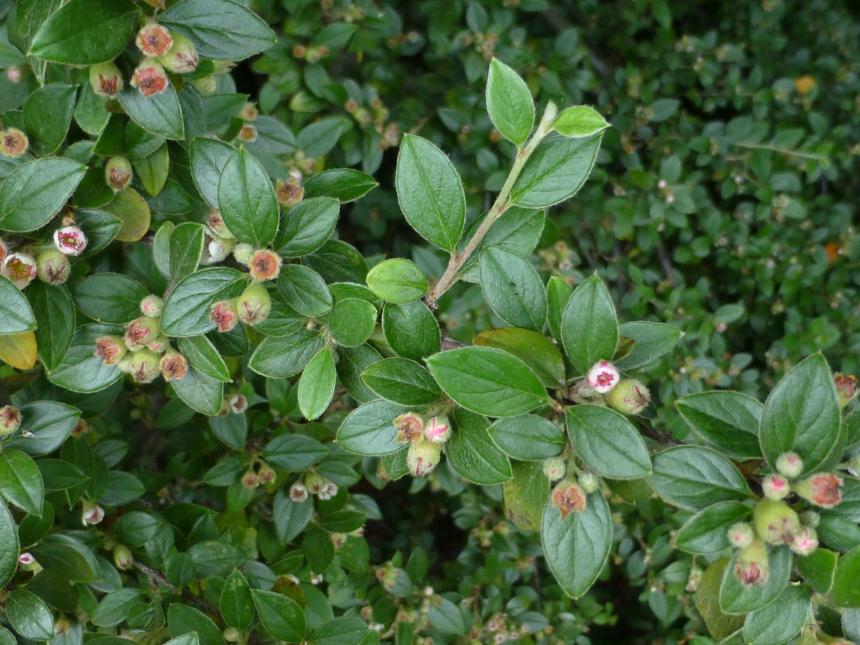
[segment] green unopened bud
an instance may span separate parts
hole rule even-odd
[[[245,324],[252,326],[264,321],[268,318],[271,310],[271,299],[264,285],[258,282],[254,282],[247,287],[239,297],[236,304],[238,311],[239,319]]]
[[[0,437],[4,437],[14,432],[20,427],[21,421],[21,415],[19,409],[11,405],[5,405],[0,408]]]
[[[314,471],[309,471],[304,478],[304,485],[308,492],[313,495],[318,495],[323,489],[328,482],[329,481]]]
[[[197,90],[204,96],[214,94],[217,88],[217,81],[214,75],[210,75],[199,78],[193,80],[192,83]]]
[[[144,316],[156,318],[160,317],[163,310],[164,303],[163,299],[155,295],[149,295],[141,300],[139,307],[141,312]]]
[[[441,460],[441,445],[422,439],[420,439],[410,444],[407,454],[407,464],[410,474],[414,477],[424,477],[430,474],[435,468]]]
[[[769,571],[767,550],[764,542],[760,539],[754,539],[750,544],[739,551],[735,564],[734,575],[744,586],[763,585],[767,580]]]
[[[590,472],[581,472],[577,479],[578,483],[585,493],[587,495],[595,492],[599,486],[599,481],[596,475]]]
[[[130,570],[134,564],[134,557],[132,551],[126,546],[118,543],[113,550],[113,561],[117,568],[121,570]]]
[[[841,489],[843,481],[839,476],[829,473],[817,473],[795,484],[794,489],[796,493],[809,502],[817,506],[828,509],[836,506],[841,503],[842,499]]]
[[[125,343],[130,350],[138,350],[142,349],[148,344],[156,340],[160,334],[160,324],[158,319],[143,316],[134,320],[127,325],[124,336]]]
[[[199,62],[199,57],[195,45],[187,38],[178,33],[172,32],[172,45],[167,53],[159,57],[159,62],[168,70],[176,74],[184,74],[193,72],[197,69]]]
[[[797,513],[782,501],[766,499],[759,502],[754,509],[753,518],[756,531],[759,537],[769,544],[791,544],[796,533],[800,530],[800,521]]]
[[[149,383],[156,379],[161,374],[160,365],[160,358],[157,354],[145,349],[132,353],[128,362],[126,370],[131,375],[135,382],[144,384]]]
[[[834,382],[837,392],[840,407],[844,407],[856,397],[858,393],[857,381],[857,377],[853,375],[845,375],[837,372],[834,376]]]
[[[796,478],[803,472],[804,466],[802,459],[797,453],[791,452],[782,453],[778,458],[775,465],[778,472],[784,476],[790,479]]]
[[[123,191],[131,183],[133,176],[133,170],[128,158],[121,156],[114,156],[106,164],[104,169],[105,173],[105,179],[108,186],[116,193]]]
[[[240,630],[234,627],[227,627],[222,634],[225,641],[233,643],[237,643],[241,642],[242,638],[242,634]]]
[[[800,518],[801,522],[804,526],[808,526],[812,528],[818,528],[820,521],[820,517],[819,513],[813,510],[809,509],[804,511],[800,514]]]
[[[807,556],[814,552],[818,547],[818,541],[817,532],[812,527],[803,527],[794,537],[790,547],[793,552],[801,556]]]
[[[251,258],[255,250],[251,244],[245,243],[237,243],[233,250],[233,257],[238,263],[245,266],[249,266]]]
[[[649,389],[639,381],[635,379],[622,379],[615,388],[610,391],[605,397],[606,401],[613,409],[626,415],[639,415],[649,404],[651,399]]]
[[[258,474],[261,484],[266,485],[276,482],[277,476],[276,471],[267,464],[262,464],[258,470]]]
[[[91,88],[96,95],[105,98],[116,98],[123,88],[123,79],[119,68],[111,61],[92,65],[89,69],[89,80]]]
[[[566,465],[564,459],[557,457],[552,457],[544,460],[542,464],[543,474],[552,482],[557,481],[563,478],[566,472]]]
[[[37,275],[40,280],[51,285],[57,285],[65,283],[69,276],[71,268],[71,264],[68,256],[56,250],[48,250],[36,255]]]
[[[756,537],[752,526],[747,522],[737,522],[730,527],[727,532],[727,538],[731,545],[736,548],[744,548],[750,545]]]

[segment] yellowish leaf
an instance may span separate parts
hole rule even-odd
[[[33,368],[35,364],[37,356],[37,346],[35,334],[31,331],[17,334],[4,335],[0,336],[0,360],[17,369],[25,370]]]

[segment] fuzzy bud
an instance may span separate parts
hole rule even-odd
[[[770,544],[790,544],[793,540],[794,536],[800,529],[800,521],[797,513],[782,501],[766,499],[759,502],[754,509],[753,518],[756,532],[761,539]]]
[[[169,337],[160,334],[158,337],[146,345],[146,349],[160,355],[165,353],[170,347]]]
[[[566,465],[564,460],[559,457],[550,457],[543,461],[542,466],[544,475],[552,482],[557,481],[563,478],[566,472]]]
[[[817,473],[795,484],[794,488],[796,493],[804,499],[813,504],[822,508],[828,509],[833,508],[842,502],[842,497],[841,488],[843,481],[839,476],[829,473]]]
[[[173,45],[174,40],[169,30],[163,26],[153,22],[150,22],[142,27],[138,32],[135,41],[135,45],[145,56],[154,57],[166,55]]]
[[[587,502],[586,494],[578,484],[570,480],[563,480],[555,486],[551,493],[551,502],[560,512],[563,520],[572,512],[582,513],[585,510]]]
[[[105,365],[118,365],[126,354],[127,348],[123,338],[116,336],[104,336],[97,339],[95,347],[95,355],[99,357]]]
[[[207,225],[213,234],[218,237],[228,239],[235,239],[235,237],[228,229],[222,217],[220,209],[214,208],[208,211],[207,216]]]
[[[332,499],[337,495],[338,490],[338,486],[334,483],[330,481],[326,481],[320,490],[318,494],[319,499],[325,501]]]
[[[447,416],[441,415],[431,418],[426,424],[424,428],[424,438],[434,443],[443,444],[448,441],[451,435],[451,429],[450,422]]]
[[[81,255],[87,247],[88,241],[84,231],[79,227],[75,225],[68,225],[60,228],[55,231],[53,235],[53,241],[56,249],[66,255],[75,256]]]
[[[258,475],[252,470],[247,470],[242,477],[241,482],[243,487],[250,490],[256,489],[260,485],[260,481]]]
[[[299,482],[295,482],[289,489],[289,496],[292,501],[297,503],[301,503],[307,500],[309,495],[307,487],[303,484]]]
[[[197,69],[199,62],[199,56],[195,46],[190,40],[178,33],[172,33],[173,43],[167,53],[159,57],[159,62],[168,70],[176,74],[184,74],[193,72]]]
[[[41,253],[36,257],[37,271],[37,275],[40,280],[51,285],[57,285],[65,283],[70,275],[71,265],[69,258],[64,254],[56,250],[50,250]]]
[[[91,88],[96,95],[103,98],[116,98],[122,90],[124,85],[122,76],[120,71],[113,61],[92,65],[89,69],[89,80]]]
[[[589,371],[587,375],[587,381],[590,387],[600,394],[605,394],[611,391],[618,385],[620,378],[617,368],[611,363],[605,360],[600,360]]]
[[[114,156],[106,164],[104,169],[105,173],[105,180],[108,186],[116,193],[120,192],[126,189],[131,182],[133,177],[133,169],[128,159],[123,156]]]
[[[741,582],[744,586],[762,585],[767,581],[769,568],[768,563],[768,556],[766,547],[763,541],[759,539],[754,539],[750,544],[740,550],[735,563],[734,574],[737,580]]]
[[[588,472],[583,472],[578,475],[577,481],[580,487],[582,488],[586,495],[593,493],[599,488],[599,481],[595,474]]]
[[[435,468],[441,460],[441,445],[420,439],[410,444],[407,454],[407,464],[410,474],[414,477],[424,477],[430,474]]]
[[[257,107],[254,103],[249,102],[244,105],[239,114],[240,118],[246,121],[255,121],[259,115],[259,111]]]
[[[143,96],[148,97],[159,94],[165,91],[169,83],[169,80],[162,66],[158,63],[150,59],[146,59],[135,69],[130,82],[131,86],[136,88]]]
[[[176,351],[171,351],[165,353],[161,358],[159,364],[161,374],[165,381],[174,381],[184,379],[188,372],[188,363],[186,358],[180,353]]]
[[[121,570],[130,570],[134,564],[134,558],[132,552],[127,546],[119,544],[113,548],[113,561],[117,568]]]
[[[284,207],[288,208],[294,206],[302,201],[304,196],[304,188],[298,180],[292,179],[288,181],[278,180],[276,183],[276,197],[279,204]]]
[[[210,320],[215,324],[218,331],[224,333],[231,331],[238,324],[238,311],[235,299],[231,300],[226,300],[217,302],[212,306],[210,314]]]
[[[306,474],[304,480],[304,485],[309,493],[313,495],[318,495],[328,481],[316,472],[311,471]]]
[[[82,504],[82,522],[83,526],[94,525],[101,523],[105,515],[104,510],[97,504],[88,500],[84,500]]]
[[[21,421],[21,415],[19,410],[15,407],[11,405],[5,405],[0,408],[0,437],[5,437],[14,432],[20,427]]]
[[[628,415],[638,415],[649,405],[651,398],[648,388],[639,381],[635,379],[624,379],[619,382],[617,386],[606,395],[606,401],[610,407],[623,414]]]
[[[254,280],[261,281],[273,280],[277,278],[279,274],[282,262],[280,256],[272,250],[266,249],[261,249],[253,252],[249,260],[249,267],[250,273]]]
[[[26,153],[29,148],[29,140],[26,134],[18,128],[11,127],[4,130],[0,130],[0,153],[6,156],[15,158],[20,157]]]
[[[233,250],[233,258],[240,264],[246,266],[250,266],[251,256],[255,253],[253,246],[247,243],[237,243]]]
[[[225,629],[222,634],[225,641],[232,643],[239,643],[243,640],[242,632],[238,629],[232,626]]]
[[[241,142],[246,143],[252,143],[256,141],[258,136],[257,128],[253,125],[245,123],[247,124],[242,125],[238,133],[238,138]]]
[[[244,414],[248,408],[248,402],[247,397],[240,393],[234,393],[228,397],[228,406],[232,414]]]
[[[782,453],[777,459],[776,464],[777,472],[790,479],[796,478],[803,472],[804,466],[803,461],[797,453],[791,452]]]
[[[814,528],[818,528],[820,521],[820,517],[819,513],[811,509],[807,509],[800,514],[800,519],[802,524],[809,527]]]
[[[160,317],[163,311],[164,303],[163,299],[155,295],[148,295],[142,299],[139,305],[139,308],[142,314],[147,317],[158,318]]]
[[[271,299],[265,287],[261,283],[255,282],[248,286],[238,298],[236,304],[238,311],[239,318],[244,324],[253,326],[266,320],[270,314],[271,308]]]
[[[393,423],[397,430],[396,439],[398,443],[404,444],[416,441],[422,437],[424,430],[424,421],[419,415],[413,412],[407,412],[394,419]]]
[[[790,547],[793,552],[801,556],[808,556],[817,549],[819,544],[817,534],[814,528],[808,527],[803,527],[794,537]]]
[[[217,235],[212,230],[206,229],[206,238],[203,252],[201,260],[201,264],[206,265],[210,265],[222,262],[226,259],[234,247],[236,243],[235,239],[227,238],[223,238]]]
[[[775,474],[770,474],[765,476],[762,482],[762,491],[765,497],[772,500],[781,500],[788,496],[791,489],[788,480],[781,475]]]
[[[135,382],[143,384],[149,383],[156,379],[161,372],[159,356],[153,352],[145,349],[131,353],[126,370],[132,377]]]
[[[12,84],[17,84],[21,82],[23,78],[22,68],[14,65],[7,68],[6,73],[7,80]]]
[[[134,320],[127,325],[125,330],[124,339],[128,349],[135,351],[141,349],[158,338],[160,334],[160,325],[157,319],[144,316]]]
[[[747,522],[738,522],[730,526],[727,532],[727,538],[730,544],[736,548],[744,548],[750,545],[756,537],[752,526]]]
[[[8,255],[4,260],[0,273],[11,281],[17,288],[22,290],[28,286],[37,275],[37,264],[34,258],[30,254],[16,252]]]
[[[854,375],[845,375],[837,372],[834,376],[834,382],[837,392],[840,407],[846,407],[853,399],[857,397],[858,392],[857,383],[857,377]]]
[[[266,485],[276,482],[277,476],[276,471],[266,464],[263,464],[259,469],[258,474],[261,484]]]
[[[192,85],[204,96],[212,95],[217,89],[217,78],[213,75],[208,75],[208,76],[197,78],[192,81]]]

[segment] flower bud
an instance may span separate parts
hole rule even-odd
[[[4,130],[0,130],[0,153],[6,156],[15,158],[20,157],[26,153],[29,148],[29,140],[26,134],[22,131],[13,127]]]
[[[17,84],[21,82],[23,78],[23,73],[21,67],[13,65],[6,69],[6,74],[7,80],[12,84]]]
[[[610,361],[602,360],[596,363],[589,371],[587,375],[587,382],[595,391],[601,394],[606,394],[615,388],[619,382],[620,376],[616,367]]]
[[[250,490],[256,489],[259,486],[260,482],[258,475],[252,470],[248,470],[242,477],[241,482],[243,487]]]
[[[649,389],[636,379],[624,379],[619,382],[617,386],[606,395],[606,401],[613,409],[626,415],[638,415],[647,407],[651,399]]]
[[[443,444],[448,441],[451,435],[451,428],[448,416],[440,415],[431,418],[424,427],[424,438],[434,443]]]
[[[559,457],[551,457],[544,460],[542,464],[544,475],[552,482],[562,479],[566,472],[566,465],[564,460]]]
[[[572,512],[582,513],[585,510],[587,502],[586,494],[578,484],[570,480],[563,480],[555,486],[551,493],[551,502],[560,512],[563,520]]]
[[[88,243],[87,237],[82,229],[75,225],[67,225],[56,230],[53,235],[53,241],[57,250],[67,255],[78,256],[85,251]]]
[[[258,132],[256,127],[250,124],[245,124],[241,126],[238,134],[238,138],[241,142],[246,143],[252,143],[256,141],[258,136]]]
[[[199,62],[199,57],[195,46],[190,40],[178,33],[172,33],[173,43],[168,52],[159,58],[159,62],[168,70],[176,74],[184,74],[193,72],[197,69]]]
[[[36,257],[37,271],[37,275],[40,280],[51,285],[57,285],[65,283],[70,275],[71,265],[69,258],[64,254],[56,250],[50,250],[41,253]]]
[[[279,204],[284,207],[290,207],[294,206],[302,201],[304,196],[304,189],[299,180],[291,179],[289,181],[277,180],[276,185],[276,197]]]
[[[127,371],[132,377],[135,382],[145,384],[151,382],[161,374],[159,356],[151,351],[145,349],[138,351],[133,351],[127,365]]]
[[[236,393],[229,396],[228,401],[229,410],[234,414],[242,414],[246,412],[248,408],[248,402],[246,397],[240,393]]]
[[[309,495],[307,487],[303,484],[299,482],[295,482],[289,489],[289,497],[293,502],[300,503],[306,501]]]
[[[424,430],[424,421],[419,415],[413,412],[407,412],[395,418],[393,423],[397,430],[396,439],[398,443],[404,444],[416,441],[422,437]]]
[[[105,164],[105,179],[108,186],[116,193],[123,191],[128,187],[133,177],[133,169],[128,159],[122,156],[114,156]]]
[[[240,630],[236,628],[231,626],[224,629],[222,635],[226,642],[235,643],[240,643],[242,640],[242,634]]]
[[[266,464],[263,464],[259,469],[258,474],[261,484],[266,485],[276,482],[277,476],[276,471]]]
[[[214,75],[209,75],[204,77],[193,79],[192,84],[202,95],[207,96],[213,94],[217,88],[217,80]]]
[[[782,453],[777,459],[776,464],[777,472],[790,479],[796,478],[803,472],[804,466],[803,461],[797,453],[791,452]]]
[[[273,251],[268,249],[261,249],[253,252],[249,260],[249,268],[251,276],[258,281],[274,280],[278,277],[282,262],[280,256]]]
[[[115,98],[122,90],[124,85],[122,76],[120,71],[113,61],[92,65],[89,69],[89,80],[91,88],[96,95],[103,98]]]
[[[162,334],[147,344],[146,349],[160,355],[165,353],[170,347],[169,338]]]
[[[0,408],[0,437],[4,437],[14,432],[20,427],[21,421],[21,416],[20,412],[16,407],[7,404]]]
[[[164,354],[161,358],[159,364],[162,376],[166,382],[184,379],[188,371],[188,363],[186,358],[180,353],[176,351],[171,351]]]
[[[226,300],[217,302],[212,306],[210,314],[210,320],[215,324],[218,331],[224,333],[231,331],[235,327],[238,322],[238,311],[235,298],[232,300]]]
[[[95,347],[95,355],[99,357],[105,365],[118,365],[126,354],[127,348],[123,338],[116,336],[104,336],[97,339]]]
[[[104,510],[97,504],[88,500],[84,500],[82,503],[82,522],[83,526],[94,525],[101,523],[105,515]]]
[[[834,382],[837,392],[840,407],[844,407],[856,397],[858,393],[857,384],[857,377],[854,375],[844,375],[840,373],[834,373]]]
[[[246,121],[255,121],[259,115],[259,111],[257,107],[254,103],[248,102],[243,107],[239,114],[240,118]]]
[[[593,493],[599,488],[599,480],[592,472],[583,472],[578,475],[577,481],[580,487],[582,488],[586,495]]]
[[[762,585],[767,581],[769,568],[768,565],[768,556],[766,547],[763,541],[759,539],[754,539],[750,544],[739,551],[735,564],[734,575],[744,586]]]
[[[162,66],[153,60],[149,59],[145,59],[135,70],[130,81],[131,86],[136,88],[143,96],[148,97],[159,94],[165,91],[168,85],[169,80]]]
[[[788,480],[781,475],[775,474],[770,474],[765,476],[762,482],[762,490],[765,497],[774,500],[780,500],[785,498],[790,492],[790,486]]]
[[[409,471],[413,477],[424,477],[428,475],[433,471],[440,461],[441,457],[441,445],[422,439],[418,439],[410,444],[407,454],[407,464]]]
[[[268,318],[271,310],[271,299],[265,287],[261,283],[255,282],[249,285],[238,298],[236,303],[238,311],[239,318],[244,324],[252,326],[264,321]]]
[[[839,476],[829,473],[817,473],[795,484],[794,489],[797,494],[809,502],[817,506],[828,509],[837,506],[842,500],[841,488],[843,481]]]
[[[254,249],[253,246],[247,243],[237,243],[233,250],[233,258],[240,264],[246,266],[250,266],[251,257],[254,253]]]
[[[147,317],[158,318],[160,317],[163,310],[164,303],[163,299],[155,295],[148,295],[142,299],[139,305],[140,310],[143,315]]]
[[[316,472],[310,471],[304,476],[304,484],[310,494],[314,495],[318,495],[328,481]]]
[[[32,572],[37,573],[42,570],[42,566],[38,563],[33,555],[28,552],[22,552],[18,558],[18,563],[21,570],[27,572]]]
[[[736,548],[744,548],[750,545],[756,537],[752,526],[747,522],[737,522],[730,526],[727,532],[727,538],[731,545]]]
[[[117,568],[121,570],[130,570],[134,564],[134,558],[132,552],[127,546],[119,544],[114,547],[113,552],[113,561]]]
[[[820,517],[819,513],[811,509],[807,509],[800,514],[800,520],[803,525],[812,528],[817,528],[820,522]]]
[[[17,288],[22,290],[28,286],[37,275],[37,264],[34,258],[28,254],[16,252],[8,255],[3,262],[2,269],[0,269],[0,273],[11,281]]]
[[[127,325],[125,330],[124,339],[127,346],[131,351],[139,350],[157,339],[160,334],[160,325],[158,320],[144,316],[134,320]]]
[[[145,56],[154,57],[162,56],[168,53],[173,45],[174,40],[169,30],[163,26],[154,22],[150,22],[142,27],[138,32],[135,41],[135,45]]]
[[[207,217],[207,226],[215,236],[227,239],[235,239],[235,237],[228,229],[222,217],[220,209],[215,208],[208,210]]]
[[[329,500],[335,497],[338,491],[338,486],[334,483],[330,481],[326,481],[322,487],[318,494],[319,499],[324,501]]]
[[[794,536],[800,529],[800,522],[797,513],[782,501],[766,499],[759,502],[754,509],[753,518],[756,532],[761,539],[770,544],[790,544],[793,540]]]
[[[814,528],[808,527],[803,527],[794,537],[790,547],[793,552],[801,556],[807,556],[814,552],[818,547],[819,543],[817,533]]]
[[[209,265],[218,263],[224,261],[228,256],[236,244],[236,240],[229,238],[223,238],[217,235],[212,230],[206,229],[206,241],[201,260],[201,265]]]

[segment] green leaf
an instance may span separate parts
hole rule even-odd
[[[337,223],[340,208],[337,200],[330,197],[318,197],[316,198],[307,198],[287,211],[282,217],[281,224],[277,240],[274,245],[279,255],[285,258],[297,258],[312,253],[322,246],[331,236]]]
[[[336,371],[332,351],[327,347],[323,347],[307,364],[299,380],[297,392],[299,408],[305,418],[309,420],[315,420],[325,412],[334,394],[336,383]]]
[[[583,404],[569,407],[566,412],[566,424],[571,443],[577,453],[587,465],[603,476],[615,479],[636,479],[651,474],[651,464],[649,454],[643,439],[637,430],[624,415],[609,408],[596,405]]]
[[[730,461],[713,450],[696,446],[677,446],[664,451],[653,457],[653,475],[649,481],[659,496],[669,503],[682,508],[696,511],[721,501],[743,500],[749,498],[750,492],[744,477]]]
[[[215,622],[205,614],[197,609],[175,601],[167,608],[167,623],[170,635],[175,639],[196,631],[200,645],[223,645],[224,641],[220,630]]]
[[[332,337],[339,346],[346,347],[356,347],[364,343],[373,333],[376,326],[377,310],[375,306],[366,300],[355,298],[347,298],[337,301],[329,317],[328,327]]]
[[[574,138],[592,137],[610,126],[599,112],[588,106],[570,106],[560,113],[553,125],[554,130],[565,137]]]
[[[547,388],[559,388],[565,381],[565,369],[564,360],[558,347],[542,334],[528,329],[512,328],[503,328],[486,330],[477,335],[473,340],[474,345],[495,347],[503,350],[524,361]]]
[[[184,337],[195,336],[215,328],[209,317],[212,305],[218,301],[238,297],[247,285],[247,276],[231,268],[221,267],[200,270],[182,279],[166,299],[161,320],[162,333],[172,337]]]
[[[397,162],[395,185],[399,205],[408,223],[428,242],[446,251],[454,252],[462,234],[465,221],[465,196],[461,180],[455,168],[446,155],[430,141],[416,135],[406,134],[401,142]]]
[[[51,62],[74,65],[89,65],[113,59],[125,49],[134,36],[139,16],[138,10],[130,0],[113,0],[106,2],[99,0],[70,0],[48,18],[41,26],[31,41],[29,54]]]
[[[824,548],[819,548],[806,557],[799,556],[795,558],[795,565],[805,581],[815,592],[822,594],[828,594],[834,584],[837,565],[839,561],[839,554]]]
[[[259,374],[272,378],[288,378],[302,371],[311,359],[320,349],[323,345],[323,340],[318,334],[302,328],[293,335],[282,337],[268,337],[263,340],[251,356],[248,365],[251,369]]]
[[[460,608],[451,601],[442,596],[433,596],[429,602],[429,607],[427,613],[427,618],[434,630],[447,635],[465,635],[468,629],[467,623]]]
[[[18,167],[0,186],[0,230],[21,233],[37,230],[49,222],[61,209],[77,187],[86,172],[86,167],[78,162],[70,159],[46,157],[26,162]]]
[[[295,472],[300,472],[309,468],[328,455],[328,450],[325,445],[313,438],[302,434],[283,434],[274,438],[267,444],[263,453],[266,459],[276,467]]]
[[[52,639],[54,635],[54,620],[50,609],[39,597],[23,588],[19,588],[8,593],[5,602],[6,618],[14,631],[24,638],[40,641],[44,641]]]
[[[804,463],[804,472],[813,472],[828,467],[842,454],[834,454],[834,448],[841,448],[840,410],[832,374],[823,355],[819,353],[811,356],[797,364],[780,380],[765,402],[759,429],[759,436],[762,452],[771,467],[775,467],[776,460],[782,453],[793,451],[800,455]]]
[[[727,536],[727,531],[732,524],[741,521],[746,521],[751,515],[750,507],[739,502],[731,501],[717,503],[698,512],[685,522],[676,535],[675,544],[678,548],[689,553],[706,555],[718,553],[730,546]]]
[[[503,491],[506,517],[521,529],[538,531],[540,527],[543,509],[549,494],[550,482],[544,474],[541,463],[513,461],[512,466],[512,478],[503,484]]]
[[[511,192],[512,204],[526,208],[542,208],[554,205],[571,197],[580,189],[589,175],[596,160],[602,137],[596,136],[584,139],[570,139],[557,135],[551,135],[541,142],[529,158],[515,183]]]
[[[407,406],[419,406],[431,403],[440,399],[441,392],[427,369],[418,363],[409,359],[398,357],[393,357],[371,364],[362,374],[362,379],[367,386],[381,397],[396,403]]]
[[[831,596],[835,604],[839,607],[860,607],[860,587],[857,583],[860,578],[860,546],[857,546],[841,557],[836,569]]]
[[[191,366],[200,372],[216,380],[227,383],[232,381],[228,368],[220,354],[205,335],[200,335],[184,338],[180,338],[177,343],[179,351],[185,356]]]
[[[183,379],[172,381],[171,385],[176,393],[188,407],[204,415],[213,416],[219,413],[222,405],[224,385],[222,381],[213,378],[197,370],[192,365]]]
[[[564,433],[557,425],[542,417],[531,414],[525,414],[520,416],[498,419],[489,427],[489,434],[495,445],[511,458],[529,461],[533,460],[537,461],[556,456],[560,454],[566,444],[566,439]]]
[[[575,599],[584,595],[595,581],[606,563],[611,549],[613,536],[613,525],[608,505],[599,491],[588,496],[585,510],[581,513],[572,512],[564,519],[556,506],[548,501],[544,508],[541,529],[541,542],[547,564],[564,592]]]
[[[487,110],[495,128],[507,139],[519,146],[524,143],[530,134],[534,123],[535,109],[531,94],[524,80],[511,67],[493,57],[490,65],[485,95]]]
[[[253,600],[260,621],[263,626],[274,638],[294,642],[303,641],[306,629],[306,625],[304,613],[299,605],[291,599],[278,593],[256,589],[252,589]]]
[[[441,350],[441,335],[437,319],[422,300],[415,300],[406,303],[388,303],[384,306],[382,318],[382,329],[386,340],[394,351],[401,356],[415,360],[419,360]]]
[[[74,392],[87,393],[97,392],[110,386],[122,377],[122,373],[117,366],[103,364],[102,360],[95,354],[95,343],[98,338],[105,335],[113,335],[119,333],[119,328],[92,324],[79,327],[71,344],[59,366],[48,374],[48,379],[55,385]]]
[[[75,329],[75,304],[66,285],[51,286],[41,281],[35,281],[27,288],[27,296],[37,323],[36,338],[39,356],[48,371],[55,369],[60,363],[72,341]],[[14,308],[14,297],[1,287],[0,301]],[[14,320],[7,311],[7,320]],[[4,281],[0,279],[0,287]]]
[[[722,611],[728,614],[744,614],[766,606],[775,600],[788,584],[791,571],[792,557],[791,551],[784,546],[774,548],[768,547],[769,565],[768,577],[764,584],[744,586],[734,575],[736,561],[740,551],[736,549],[730,563],[725,570],[719,592],[719,601]]]
[[[16,571],[20,549],[20,545],[18,535],[18,531],[13,518],[5,503],[0,500],[0,586],[4,588]]]
[[[396,441],[397,432],[394,423],[394,419],[409,409],[383,399],[379,399],[364,404],[352,411],[342,422],[337,432],[337,440],[339,444],[352,453],[369,456],[381,456],[396,452],[404,446]]]
[[[719,602],[719,591],[723,576],[728,564],[728,558],[721,558],[710,564],[705,571],[697,588],[694,595],[695,606],[702,617],[709,633],[716,638],[725,638],[734,633],[739,634],[744,620],[743,616],[726,615],[721,609]],[[722,641],[723,645],[728,645],[727,641]]]
[[[616,366],[623,370],[634,370],[649,364],[668,353],[676,346],[683,334],[680,330],[670,324],[642,321],[636,321],[621,324],[618,331],[622,337],[634,341],[632,349],[627,355],[615,361]]]
[[[0,493],[8,502],[30,514],[41,516],[44,500],[44,484],[41,474],[34,461],[22,451],[14,449],[5,449],[0,454]]]
[[[99,567],[97,559],[91,549],[80,540],[72,536],[63,534],[51,534],[46,536],[30,550],[44,568],[60,573],[65,580],[76,582],[93,582],[99,577]]]
[[[218,189],[221,175],[227,162],[237,150],[232,146],[218,139],[199,137],[193,140],[191,147],[191,174],[200,195],[210,208],[218,208]]]
[[[76,214],[76,222],[85,233],[88,239],[88,246],[82,256],[86,257],[96,254],[108,246],[116,237],[122,225],[122,221],[114,215],[102,210],[86,209],[79,209]]]
[[[809,590],[803,587],[790,586],[785,588],[773,602],[762,608],[750,612],[746,617],[743,629],[743,635],[745,642],[751,645],[769,645],[786,642],[798,635],[809,618],[811,611],[810,601],[811,597]]]
[[[488,423],[482,416],[458,408],[453,415],[454,431],[450,440],[446,445],[446,455],[452,468],[466,481],[485,486],[502,483],[512,478],[511,464],[507,457],[493,442],[488,432]]]
[[[151,196],[157,196],[164,188],[167,181],[170,165],[170,160],[168,147],[166,143],[160,146],[157,150],[141,158],[137,158],[132,160],[134,171],[147,193]]]
[[[307,157],[320,157],[325,155],[333,149],[341,135],[348,127],[347,122],[340,117],[325,117],[306,126],[300,131],[297,137],[297,144]]]
[[[618,341],[618,327],[615,308],[610,295],[603,281],[595,274],[583,281],[575,290],[565,306],[561,322],[561,336],[565,351],[578,375],[585,374],[599,359],[611,360],[615,353]]]
[[[427,358],[426,362],[434,378],[447,395],[463,407],[477,413],[495,417],[517,416],[533,410],[547,401],[546,391],[535,375],[523,361],[501,350],[485,347],[466,347],[438,353]]]
[[[375,295],[388,303],[401,304],[419,299],[426,293],[428,285],[427,279],[423,272],[411,261],[397,258],[385,260],[374,266],[368,273],[366,277],[367,285]]]
[[[69,84],[53,83],[44,86],[31,93],[23,107],[24,124],[34,150],[40,155],[47,155],[56,151],[65,140],[69,130],[75,105],[77,87]]]
[[[228,0],[183,0],[173,5],[159,16],[159,22],[174,28],[192,41],[201,57],[219,60],[237,60],[246,58],[263,51],[275,44],[276,36],[263,20],[242,4]]]
[[[726,391],[708,391],[685,396],[675,401],[678,411],[691,428],[707,440],[730,456],[737,459],[750,459],[760,457],[761,453],[758,440],[758,429],[763,407],[761,403],[752,397],[741,393]]]
[[[97,273],[88,276],[74,287],[75,302],[84,314],[99,322],[111,324],[123,324],[141,316],[140,301],[148,295],[147,289],[136,280],[123,274],[113,273]]]
[[[378,182],[368,174],[351,168],[333,168],[314,174],[303,183],[305,199],[322,196],[333,197],[341,203],[347,203],[359,199],[378,186]]]
[[[225,576],[233,569],[242,565],[247,559],[247,554],[241,547],[221,540],[213,540],[198,542],[189,548],[188,553],[193,561],[195,570],[201,577],[216,576]]]
[[[317,317],[322,316],[331,311],[333,304],[333,298],[323,278],[314,270],[299,264],[292,264],[283,266],[277,281],[277,286],[287,305],[299,313],[309,317]]]
[[[130,87],[122,91],[119,95],[119,101],[123,109],[132,121],[146,131],[163,138],[180,141],[185,138],[182,110],[176,91],[169,83],[163,92],[150,96],[145,96],[135,89]]]
[[[33,435],[29,437],[16,437],[8,445],[16,447],[31,455],[43,455],[52,452],[60,446],[71,433],[76,425],[81,415],[79,410],[69,405],[53,401],[35,401],[23,405],[19,408],[22,416],[22,426]]]
[[[204,226],[194,222],[187,222],[177,225],[171,233],[169,241],[170,278],[176,283],[196,271],[199,265],[202,255],[204,243]]]
[[[219,610],[226,624],[243,631],[247,631],[254,619],[254,604],[250,588],[244,575],[237,569],[228,576],[224,584],[219,601]]]
[[[482,252],[480,258],[480,279],[483,295],[489,305],[498,316],[512,325],[541,331],[546,319],[547,311],[546,294],[542,280],[533,266],[527,261],[513,254],[496,247],[489,247]]]
[[[0,335],[7,334],[15,334],[30,331],[36,328],[36,319],[27,298],[13,283],[4,276],[0,276]]]
[[[142,595],[140,589],[120,588],[105,595],[101,600],[92,615],[92,623],[99,627],[111,627],[119,625],[126,620],[131,612],[141,601]]]
[[[215,436],[226,445],[235,450],[244,450],[247,440],[248,426],[246,414],[229,414],[223,415],[219,414],[208,419],[209,426]]]
[[[258,248],[264,248],[274,240],[277,232],[279,215],[276,197],[269,177],[262,165],[242,147],[231,155],[224,166],[218,188],[218,204],[225,223],[232,234],[242,242],[251,244]]]
[[[560,342],[562,337],[561,326],[562,317],[564,309],[572,293],[572,288],[561,278],[557,276],[551,276],[548,281],[546,287],[548,306],[548,325],[551,335]]]

